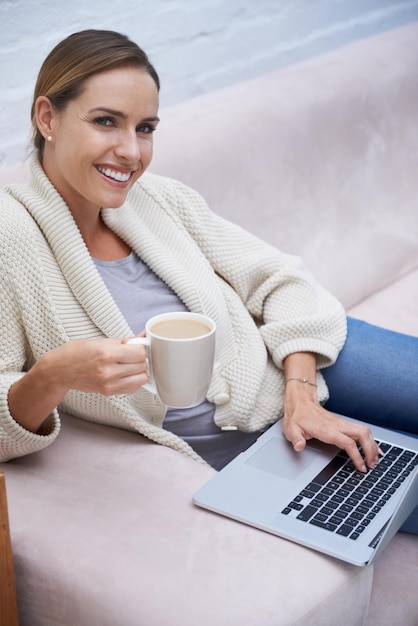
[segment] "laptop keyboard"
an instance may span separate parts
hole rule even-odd
[[[383,442],[377,442],[384,455],[376,468],[365,473],[359,472],[343,450],[282,510],[283,514],[314,525],[354,540],[358,539],[371,521],[387,503],[408,476],[418,464],[418,453]]]

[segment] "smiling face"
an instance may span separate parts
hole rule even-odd
[[[144,70],[133,67],[122,67],[94,75],[86,80],[81,95],[69,102],[65,109],[59,112],[54,109],[48,98],[40,97],[37,102],[38,126],[43,134],[51,139],[46,141],[42,163],[46,173],[75,216],[82,215],[89,211],[97,212],[100,208],[117,208],[123,203],[130,188],[149,166],[152,156],[153,134],[158,122],[158,90],[153,78]]]

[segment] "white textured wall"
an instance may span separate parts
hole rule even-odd
[[[190,97],[309,57],[359,38],[418,19],[418,0],[225,0],[92,0],[0,0],[0,165],[12,164],[24,156],[30,131],[29,114],[33,84],[42,59],[58,41],[72,32],[86,28],[110,28],[126,33],[148,52],[162,79],[161,105],[166,106]]]

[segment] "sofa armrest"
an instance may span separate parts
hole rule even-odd
[[[18,618],[16,593],[13,562],[7,506],[6,487],[4,474],[0,471],[0,573],[0,626],[18,626]]]

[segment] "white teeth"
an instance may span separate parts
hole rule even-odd
[[[131,175],[131,173],[123,173],[112,170],[108,168],[103,168],[99,166],[97,169],[102,173],[108,177],[120,182],[126,182],[130,179]]]

